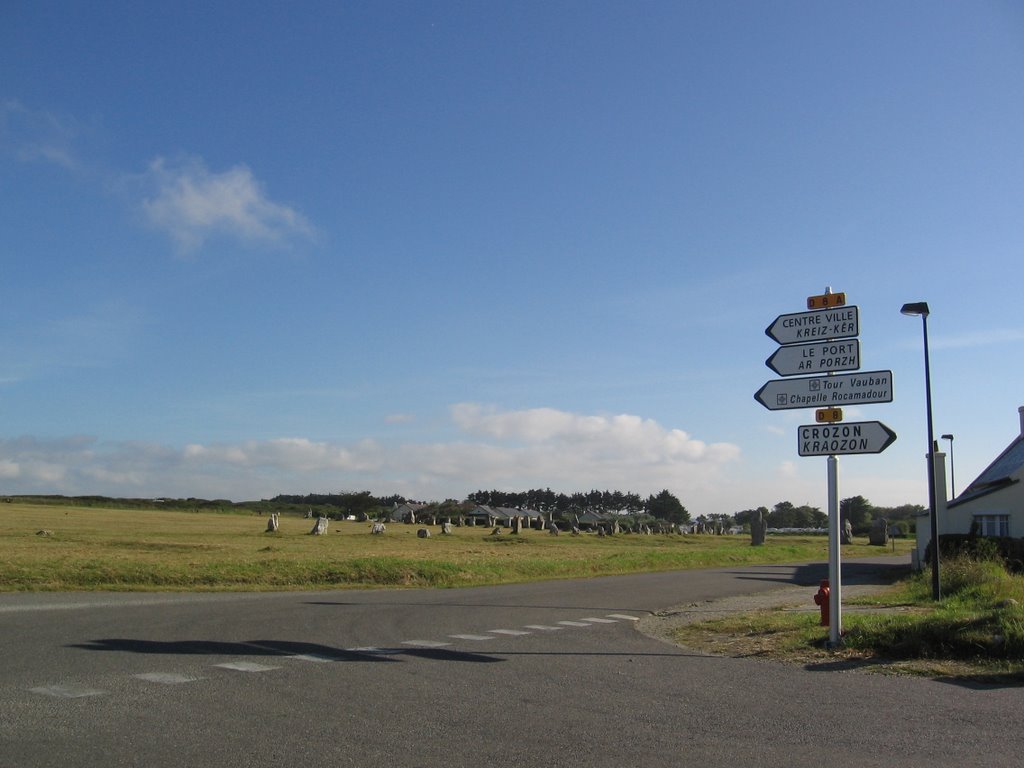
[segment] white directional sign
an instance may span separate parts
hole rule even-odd
[[[851,338],[859,335],[859,314],[857,306],[850,306],[796,313],[778,316],[764,332],[778,343],[783,345],[832,339]]]
[[[816,377],[770,380],[755,393],[754,398],[769,410],[779,410],[805,408],[822,408],[891,402],[893,398],[893,378],[890,370]]]
[[[897,436],[888,426],[877,421],[806,425],[798,427],[798,455],[803,456],[820,456],[880,453],[895,441]]]
[[[859,339],[846,339],[810,344],[792,345],[779,347],[766,361],[766,365],[779,375],[786,376],[856,370],[860,369],[860,356]]]

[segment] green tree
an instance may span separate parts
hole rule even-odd
[[[854,532],[865,533],[870,527],[874,510],[869,501],[860,495],[840,500],[840,520],[849,520]]]
[[[649,496],[646,505],[646,512],[656,518],[675,523],[685,523],[690,521],[690,515],[678,498],[666,489],[655,495]]]

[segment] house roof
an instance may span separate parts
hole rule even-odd
[[[980,497],[1020,482],[1021,471],[1024,467],[1024,434],[1020,434],[959,496],[948,504],[949,508]]]
[[[541,513],[534,510],[526,509],[517,509],[502,507],[492,507],[485,505],[477,505],[474,509],[467,513],[467,516],[474,517],[492,516],[497,518],[506,519],[510,519],[513,517],[523,517],[533,520],[541,517]]]

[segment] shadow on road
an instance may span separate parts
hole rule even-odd
[[[102,639],[80,644],[73,644],[68,647],[94,651],[108,651],[147,654],[255,656],[285,657],[301,655],[314,657],[325,661],[391,663],[399,661],[395,656],[405,656],[447,661],[486,663],[498,662],[505,660],[498,657],[438,648],[406,648],[351,650],[339,649],[314,643],[262,640],[235,642],[192,640],[180,641],[155,641],[119,638],[121,639]]]
[[[623,612],[653,614],[655,611],[633,607],[564,606],[541,604],[531,604],[527,605],[496,602],[482,603],[458,602],[428,603],[404,603],[388,602],[386,606],[413,607],[419,608],[428,607],[456,608],[525,609],[538,609],[562,611],[581,611]],[[356,602],[334,601],[305,601],[305,605],[340,607],[355,606],[366,607],[368,603]]]
[[[452,662],[491,663],[502,662],[513,656],[548,656],[651,657],[694,657],[707,658],[706,654],[679,652],[650,653],[618,652],[541,651],[533,652],[502,651],[498,656],[440,648],[421,647],[360,649],[352,650],[339,649],[312,643],[258,640],[242,642],[206,641],[195,640],[179,641],[153,641],[120,638],[96,640],[67,646],[84,650],[149,654],[287,657],[292,656],[311,656],[324,661],[353,662],[399,662],[401,657],[407,657]]]
[[[829,577],[829,563],[813,563],[798,566],[786,565],[766,565],[731,572],[737,579],[764,582],[775,582],[795,586],[817,586],[820,581]],[[841,565],[842,584],[889,584],[899,578],[910,574],[910,566],[903,564],[895,565],[858,562],[848,562]]]

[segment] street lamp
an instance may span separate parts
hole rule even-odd
[[[910,316],[922,316],[926,396],[928,450],[927,454],[928,466],[928,485],[932,554],[932,596],[935,601],[939,601],[941,597],[939,574],[939,551],[934,464],[934,442],[930,374],[929,350],[927,324],[929,310],[927,302],[905,303],[901,309],[902,314]]]
[[[953,446],[954,434],[942,434],[941,438],[949,441],[950,461],[951,487],[951,492],[952,498],[956,498],[955,487],[955,471],[953,451]]]

